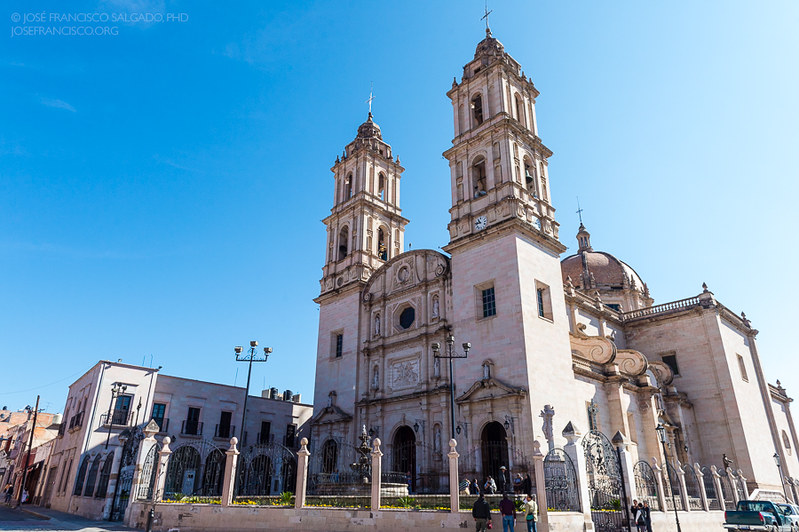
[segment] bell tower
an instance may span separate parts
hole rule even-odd
[[[337,157],[331,170],[334,175],[334,205],[329,216],[323,220],[327,228],[327,242],[326,259],[321,282],[321,298],[327,294],[339,291],[352,283],[363,283],[385,262],[403,251],[404,228],[409,221],[402,217],[399,205],[401,175],[404,170],[398,157],[393,158],[391,146],[383,141],[380,127],[375,123],[370,111],[367,121],[359,126],[356,138],[347,145],[341,157]]]
[[[454,81],[448,95],[453,104],[454,127],[453,147],[443,153],[450,162],[452,200],[449,249],[499,225],[513,223],[530,233],[537,240],[559,253],[566,249],[557,241],[559,227],[554,217],[555,210],[551,201],[547,160],[553,154],[539,139],[535,110],[535,100],[539,93],[521,69],[520,64],[504,51],[504,47],[486,27],[486,37],[477,46],[473,60],[464,66],[461,82]]]

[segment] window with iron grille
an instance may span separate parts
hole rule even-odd
[[[335,338],[335,357],[338,358],[342,357],[343,351],[343,334],[337,334]]]
[[[496,310],[495,293],[494,288],[492,285],[491,287],[481,290],[482,298],[482,315],[484,318],[494,316],[496,315]]]

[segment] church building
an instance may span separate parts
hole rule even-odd
[[[548,159],[552,154],[539,136],[535,104],[540,92],[489,29],[447,94],[452,103],[454,138],[443,155],[449,162],[451,186],[450,241],[442,250],[404,250],[405,219],[399,206],[403,168],[371,113],[333,166],[333,207],[324,221],[327,235],[321,290],[316,300],[320,307],[312,444],[324,457],[327,472],[346,466],[344,447],[354,444],[363,429],[382,440],[387,469],[410,473],[413,491],[433,491],[446,466],[449,438],[456,438],[463,474],[482,480],[506,466],[514,474],[528,472],[532,454],[557,452],[572,434],[593,435],[600,447],[613,439],[625,443],[638,469],[698,464],[734,474],[752,496],[797,498],[799,486],[798,440],[785,388],[766,379],[750,320],[727,309],[705,285],[681,300],[658,304],[635,269],[610,253],[595,250],[588,229],[580,224],[577,253],[566,257],[551,191]],[[657,428],[665,430],[667,460]]]

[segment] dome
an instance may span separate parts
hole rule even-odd
[[[490,29],[486,29],[486,38],[477,45],[475,53],[475,59],[482,56],[486,56],[501,57],[504,53],[504,47],[501,42],[492,36]]]
[[[358,129],[357,138],[362,139],[369,139],[374,138],[382,140],[382,135],[380,127],[372,120],[372,115],[370,111],[367,121],[360,125]]]

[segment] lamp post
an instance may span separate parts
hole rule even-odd
[[[253,362],[266,362],[272,351],[272,347],[264,347],[262,356],[257,354],[256,350],[258,343],[256,340],[250,341],[250,349],[245,353],[242,346],[235,346],[234,350],[237,361],[248,361],[248,373],[244,399],[239,441],[240,445],[244,445],[245,424],[247,403]]]
[[[674,490],[671,486],[671,481],[668,474],[668,458],[666,452],[666,430],[662,423],[659,423],[656,428],[662,447],[664,455],[666,473],[666,477],[669,481],[670,488],[673,507],[674,509],[677,531],[681,532],[681,528],[678,514],[676,506],[676,502],[674,494]]]
[[[454,398],[454,384],[453,359],[458,358],[467,358],[469,350],[471,349],[471,345],[468,341],[462,344],[463,354],[457,353],[454,349],[455,338],[453,334],[448,334],[446,338],[446,353],[442,353],[440,343],[436,342],[431,344],[433,352],[435,358],[445,358],[449,360],[450,392],[450,398],[451,408],[450,413],[451,435],[451,439],[455,439],[456,435],[455,429],[454,414],[455,407]]]
[[[112,394],[108,412],[107,417],[108,429],[107,440],[105,444],[105,449],[108,449],[113,422],[112,415],[112,408],[115,400],[120,394],[126,392],[127,386],[119,383],[115,383],[112,387]]]
[[[33,423],[30,429],[30,435],[27,454],[23,467],[21,482],[18,494],[17,495],[17,506],[21,505],[23,496],[25,489],[25,484],[32,450],[37,419],[40,396],[37,395],[36,407],[33,410]],[[30,420],[31,408],[28,404],[25,409],[28,414],[28,420]]]
[[[787,496],[787,491],[786,491],[784,478],[781,463],[781,457],[777,451],[773,456],[779,473],[781,483],[783,490],[783,492],[786,502],[790,501]]]

